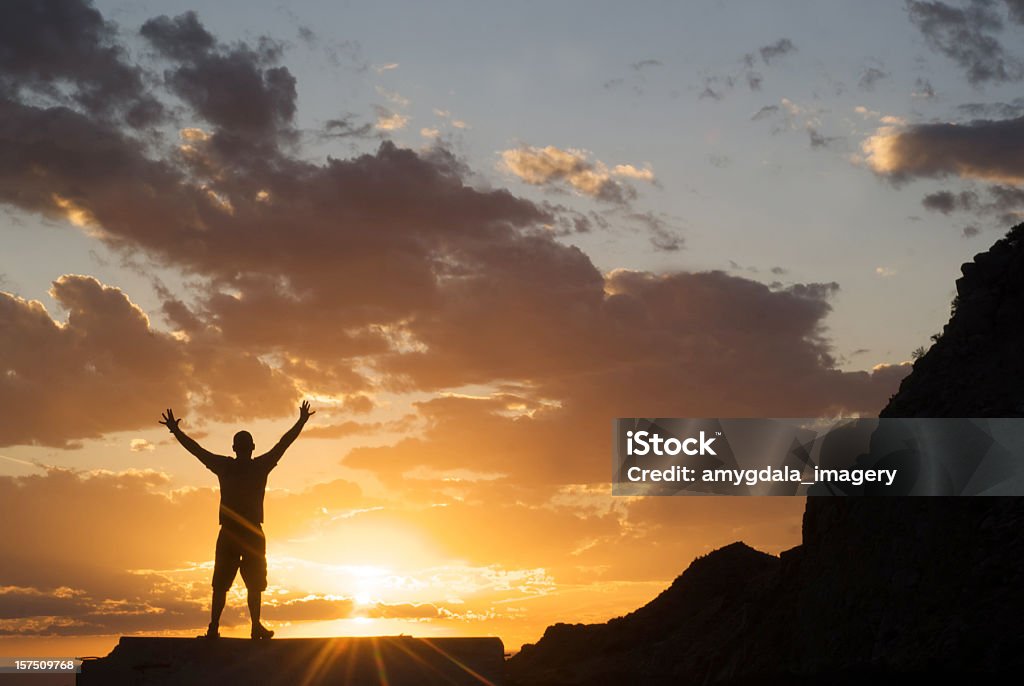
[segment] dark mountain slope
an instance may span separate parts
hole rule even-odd
[[[1020,673],[1024,668],[1024,499],[1020,498],[808,498],[801,545],[776,559],[736,543],[697,560],[663,593],[644,608],[601,625],[554,625],[535,646],[527,646],[508,662],[512,683],[521,685],[628,684],[892,683],[970,673]],[[881,414],[888,417],[984,417],[1024,415],[1024,225],[1019,225],[989,250],[963,266],[951,321]]]

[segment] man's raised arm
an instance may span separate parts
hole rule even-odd
[[[303,401],[300,406],[299,411],[299,417],[295,424],[285,433],[274,447],[267,453],[263,457],[275,464],[280,460],[286,450],[298,437],[309,418],[316,411],[311,411],[309,401]]]
[[[162,419],[159,423],[165,425],[185,449],[201,461],[210,470],[216,472],[216,466],[218,462],[224,458],[208,451],[201,446],[193,439],[184,433],[179,426],[180,418],[175,418],[172,411],[169,407],[162,415]]]

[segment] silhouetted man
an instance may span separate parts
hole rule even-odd
[[[212,582],[213,591],[210,622],[205,638],[219,638],[219,621],[226,602],[226,596],[239,570],[248,592],[248,607],[252,624],[251,639],[268,639],[275,633],[260,624],[261,596],[267,585],[266,541],[261,525],[263,521],[263,503],[268,475],[300,433],[313,412],[306,400],[299,407],[299,418],[270,451],[256,458],[251,457],[255,447],[251,434],[245,430],[236,433],[233,440],[234,459],[208,452],[179,428],[180,418],[175,418],[171,409],[167,410],[160,423],[166,425],[182,446],[218,476],[221,492],[219,518],[221,529],[216,543],[215,564]]]

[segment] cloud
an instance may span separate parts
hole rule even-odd
[[[135,438],[130,441],[130,450],[133,452],[151,452],[155,450],[155,447],[152,443],[145,439],[139,438]]]
[[[1010,102],[972,103],[965,103],[957,106],[957,110],[968,117],[979,118],[1010,119],[1024,116],[1024,98],[1016,98]]]
[[[768,118],[779,112],[780,107],[777,105],[767,105],[761,107],[755,114],[751,116],[751,121],[756,121]]]
[[[385,107],[379,105],[374,107],[376,118],[376,129],[383,131],[393,131],[403,129],[409,121],[409,117],[392,111]]]
[[[822,135],[815,127],[809,125],[805,127],[808,134],[810,144],[812,149],[827,147],[833,142],[841,139],[838,137],[830,137]]]
[[[173,18],[164,15],[151,19],[144,23],[140,30],[140,34],[149,41],[154,48],[167,57],[184,62],[192,59],[197,55],[208,53],[216,47],[217,41],[200,23],[197,15],[193,10]],[[306,38],[313,38],[313,32],[307,29]]]
[[[610,167],[600,161],[591,161],[586,152],[573,149],[560,149],[554,146],[543,147],[524,146],[503,151],[501,155],[503,167],[526,183],[539,186],[556,186],[563,182],[584,195],[607,201],[622,203],[635,197],[635,190],[617,181],[616,177],[641,180],[654,183],[655,179],[653,171],[649,167],[639,168],[629,164]]]
[[[824,111],[819,108],[810,108],[799,104],[787,98],[782,98],[779,105],[769,105],[761,107],[755,114],[751,116],[751,121],[769,121],[781,116],[781,123],[774,123],[770,132],[774,135],[787,131],[806,131],[812,149],[825,148],[843,138],[836,136],[827,136],[821,133],[822,122],[821,115]],[[858,107],[854,110],[865,116],[877,115],[878,113],[868,111],[863,107]]]
[[[1002,15],[997,11],[995,3],[990,0],[971,0],[966,7],[958,7],[939,1],[932,2],[907,0],[906,4],[910,20],[921,32],[929,48],[950,58],[965,70],[968,82],[977,85],[989,82],[1000,82],[1017,81],[1024,77],[1024,66],[1018,58],[1006,52],[996,36],[1004,27]],[[1018,16],[1015,6],[1011,4],[1014,18]]]
[[[774,43],[760,47],[759,52],[764,63],[769,64],[774,60],[798,50],[791,40],[787,38],[781,38]]]
[[[333,424],[322,424],[306,429],[303,435],[310,438],[341,438],[355,435],[385,432],[399,432],[410,429],[412,421],[416,415],[410,415],[401,419],[385,422],[363,422],[348,420]]]
[[[1024,179],[1024,159],[1016,152],[1024,142],[1024,117],[1014,119],[994,120],[976,120],[966,123],[933,123],[902,126],[883,126],[861,144],[867,163],[872,170],[897,182],[923,177],[936,178],[955,176],[1019,185]]]
[[[972,213],[978,218],[992,218],[999,227],[1005,228],[1019,223],[1024,215],[1024,189],[1011,186],[995,185],[987,187],[984,191],[984,197],[978,191],[967,190],[956,193],[949,191],[939,191],[925,196],[922,200],[922,204],[926,209],[948,215],[955,213]]]
[[[607,485],[607,418],[653,414],[749,416],[877,412],[908,369],[899,365],[848,373],[837,368],[826,326],[835,283],[769,285],[717,272],[600,270],[582,250],[557,240],[557,230],[623,221],[662,227],[663,250],[680,247],[667,219],[617,202],[607,214],[583,214],[470,183],[473,171],[443,146],[419,152],[386,141],[362,155],[313,161],[285,145],[294,127],[294,97],[274,43],[211,44],[187,15],[150,24],[148,42],[167,62],[159,96],[179,98],[175,137],[158,128],[140,130],[81,104],[59,105],[5,92],[0,101],[0,203],[42,216],[82,223],[92,237],[127,258],[145,260],[189,284],[174,290],[156,284],[157,305],[148,314],[122,291],[85,276],[66,275],[55,281],[53,295],[66,321],[37,303],[8,294],[0,296],[2,443],[56,445],[155,425],[154,398],[214,421],[291,414],[300,391],[341,402],[339,416],[320,426],[324,433],[393,429],[389,417],[370,414],[392,394],[415,404],[416,420],[392,445],[360,445],[337,459],[378,479],[388,499],[371,498],[347,480],[267,495],[267,526],[274,568],[290,585],[271,594],[282,617],[335,618],[350,608],[350,588],[328,589],[355,562],[398,568],[388,579],[398,596],[367,606],[377,616],[450,620],[449,593],[480,593],[459,606],[460,617],[485,616],[526,595],[542,603],[546,592],[566,588],[587,601],[560,603],[549,617],[622,610],[609,604],[608,590],[639,581],[660,586],[697,554],[739,538],[777,552],[799,540],[800,500],[612,500]],[[0,586],[12,587],[3,632],[54,634],[184,629],[204,625],[217,504],[213,488],[175,489],[172,477],[156,472],[78,472],[52,469],[27,478],[0,477],[0,520],[31,525],[0,528]],[[657,180],[643,165],[605,164],[578,151],[521,147],[522,161],[541,185],[628,198],[629,184]],[[420,550],[438,563],[428,569],[407,563]],[[116,531],[117,546],[96,546],[97,536]],[[254,121],[234,123],[250,104]],[[351,121],[329,129],[340,132],[359,128]]]
[[[1019,24],[1024,24],[1024,0],[1003,0],[1008,7],[1010,19]]]
[[[251,85],[216,103],[183,94],[182,138],[167,146],[141,141],[122,127],[84,111],[11,100],[0,101],[0,201],[32,213],[87,222],[97,239],[125,255],[144,257],[196,284],[176,292],[158,288],[166,330],[154,327],[125,294],[88,279],[68,278],[64,298],[73,314],[62,328],[41,306],[9,297],[2,301],[14,350],[23,356],[19,406],[52,410],[50,420],[17,415],[4,440],[56,444],[153,424],[152,397],[165,406],[192,397],[191,408],[213,421],[290,414],[299,392],[371,399],[379,392],[438,394],[469,385],[509,390],[535,411],[544,441],[525,439],[531,455],[520,460],[540,469],[533,482],[604,481],[607,477],[580,463],[605,450],[597,419],[669,406],[697,414],[788,411],[804,417],[841,409],[870,412],[884,404],[902,369],[855,373],[838,371],[824,332],[831,286],[809,284],[775,288],[718,273],[599,271],[582,250],[558,241],[554,233],[564,222],[579,228],[579,216],[499,190],[470,186],[471,169],[441,146],[421,153],[384,141],[376,150],[347,159],[306,160],[279,144],[293,121],[278,105],[295,101],[269,84],[279,56],[272,43],[222,45],[219,41],[180,61],[175,47],[196,42],[197,28],[187,16],[148,24],[151,43],[173,64],[163,86],[179,93],[178,78],[223,89],[236,72],[251,76]],[[633,164],[606,164],[579,150],[523,146],[501,154],[507,169],[528,183],[612,201],[622,220],[646,226],[663,251],[680,248],[679,234],[659,215],[641,212],[629,205],[637,181],[655,182],[654,170]],[[589,437],[587,450],[569,451],[545,417],[557,417]],[[265,125],[230,125],[250,97]],[[519,410],[485,408],[505,425]],[[455,403],[459,416],[477,416],[480,406]],[[571,453],[565,467],[534,462]],[[42,365],[36,356],[48,348],[58,364]],[[60,369],[77,385],[51,383]],[[0,386],[14,398],[14,375]],[[437,405],[420,406],[428,420]],[[82,404],[83,392],[100,400]]]
[[[879,81],[888,77],[889,73],[882,70],[876,67],[867,67],[862,72],[857,85],[863,90],[870,91],[874,89],[875,84]]]
[[[738,67],[729,73],[711,75],[703,77],[703,88],[698,95],[698,99],[708,99],[720,101],[739,83],[746,83],[750,91],[759,91],[764,83],[764,76],[758,71],[754,69],[756,62],[756,53],[760,54],[763,65],[769,65],[774,61],[798,50],[789,38],[781,38],[774,43],[760,47],[757,51],[745,53],[740,59]]]
[[[930,80],[918,77],[915,81],[915,85],[910,97],[917,99],[923,99],[925,100],[934,98],[936,94]]]
[[[0,433],[0,445],[33,444],[64,446],[77,439],[98,437],[106,433],[153,425],[155,397],[168,406],[200,408],[210,416],[272,416],[290,409],[297,394],[291,382],[253,357],[231,354],[198,340],[188,343],[152,329],[148,316],[119,289],[103,285],[92,277],[65,275],[54,283],[49,295],[68,313],[66,322],[55,321],[41,303],[0,292],[0,338],[5,354],[0,381],[0,399],[9,410]],[[185,382],[191,372],[202,373],[204,378],[193,383]],[[185,400],[189,393],[195,394],[191,404]]]
[[[0,4],[0,43],[5,47],[0,53],[0,98],[33,97],[56,105],[75,104],[96,117],[121,119],[131,126],[149,126],[164,116],[164,107],[146,89],[143,69],[129,63],[128,53],[118,44],[116,27],[105,20],[88,1],[68,0],[41,4],[28,0],[13,0]]]
[[[651,244],[659,251],[674,252],[682,249],[685,242],[681,231],[664,218],[653,212],[630,212],[627,217],[643,227],[648,233]]]
[[[177,65],[164,72],[164,80],[170,90],[191,106],[194,112],[218,129],[245,136],[280,136],[289,134],[296,107],[296,80],[286,67],[273,66],[281,56],[281,46],[268,38],[261,38],[254,48],[243,42],[230,46],[220,45],[199,22],[193,11],[174,18],[161,16],[143,23],[139,33],[164,57]]]
[[[146,409],[152,398],[161,396],[184,405],[185,389],[179,376],[186,373],[185,359],[178,344],[168,336],[155,335],[145,314],[117,289],[105,287],[90,277],[66,276],[54,282],[51,295],[69,314],[64,325],[53,320],[40,302],[27,301],[7,293],[0,294],[0,339],[5,352],[0,390],[7,417],[0,432],[0,445],[38,442],[50,445],[63,445],[73,439],[99,436],[106,432],[139,427],[153,421]]]
[[[789,416],[812,416],[834,412],[868,412],[883,405],[906,369],[885,367],[871,374],[834,371],[828,344],[820,338],[821,322],[830,309],[826,301],[836,284],[799,284],[779,290],[718,272],[663,275],[618,270],[587,287],[589,267],[583,263],[558,267],[536,264],[530,283],[552,283],[544,272],[568,274],[579,285],[570,319],[559,304],[568,302],[565,290],[521,286],[486,304],[472,302],[481,286],[470,281],[461,297],[452,301],[459,309],[416,332],[432,353],[395,358],[393,372],[409,376],[417,386],[431,388],[454,382],[470,385],[498,377],[530,380],[530,397],[551,399],[554,403],[529,418],[506,418],[507,397],[475,400],[446,399],[419,406],[429,425],[424,440],[413,440],[400,450],[356,449],[345,464],[398,475],[419,465],[449,470],[462,460],[458,445],[473,445],[477,469],[507,473],[512,483],[525,484],[545,480],[586,483],[603,479],[600,464],[589,457],[603,450],[602,416],[639,416],[669,402],[681,416],[756,416],[769,411],[785,412]],[[511,312],[529,313],[530,327],[509,320]],[[510,356],[512,350],[533,351],[530,355]],[[574,340],[573,347],[558,346],[557,341]],[[380,452],[403,456],[377,459]]]
[[[367,137],[372,133],[374,126],[368,123],[358,124],[354,115],[348,114],[338,118],[328,120],[324,123],[323,130],[320,135],[325,138],[342,138],[351,137],[358,138]]]
[[[965,191],[958,195],[948,191],[942,191],[927,195],[922,200],[922,204],[926,209],[940,212],[944,214],[949,214],[955,210],[960,209],[972,209],[976,206],[978,201],[977,194],[969,191]]]
[[[409,99],[404,97],[397,92],[386,89],[378,85],[375,90],[382,97],[395,106],[403,108],[407,107],[412,103]]]

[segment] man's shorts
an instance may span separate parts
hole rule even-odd
[[[267,586],[266,540],[261,527],[251,530],[244,530],[234,527],[222,526],[216,543],[215,564],[212,583],[214,591],[227,591],[233,583],[236,574],[239,570],[247,590],[263,592]]]

